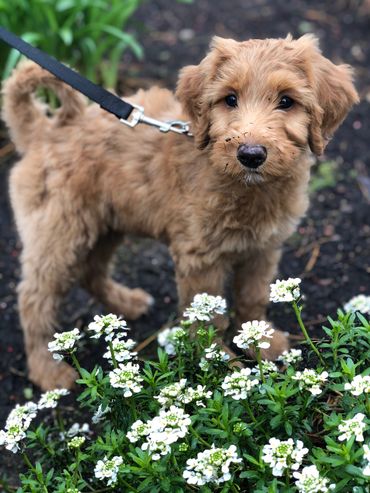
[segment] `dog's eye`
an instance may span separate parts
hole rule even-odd
[[[291,98],[287,96],[283,96],[280,100],[277,107],[278,109],[282,109],[284,110],[288,109],[292,107],[294,103],[294,100]]]
[[[228,106],[232,107],[236,107],[237,105],[237,99],[236,95],[232,94],[229,94],[229,95],[225,97],[225,101]]]

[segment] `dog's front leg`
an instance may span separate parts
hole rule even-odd
[[[237,327],[239,328],[242,323],[252,320],[266,320],[266,308],[269,301],[269,287],[271,282],[276,274],[277,266],[280,259],[281,253],[280,249],[268,249],[246,254],[244,259],[235,266],[235,306]],[[268,339],[271,345],[269,349],[261,351],[263,358],[273,360],[285,350],[289,348],[287,336],[279,330],[275,330],[273,339]]]

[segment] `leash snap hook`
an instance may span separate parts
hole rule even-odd
[[[136,126],[137,124],[142,123],[158,128],[162,132],[166,133],[170,131],[180,134],[191,136],[189,122],[185,122],[181,120],[176,120],[165,122],[157,120],[153,118],[149,117],[144,114],[144,107],[131,103],[131,106],[134,108],[130,115],[128,119],[124,119],[120,118],[120,122],[132,128]]]

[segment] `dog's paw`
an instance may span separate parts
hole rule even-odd
[[[28,363],[29,369],[29,379],[36,385],[45,391],[60,388],[70,389],[74,387],[79,374],[71,366],[63,361],[57,362],[48,355],[47,355],[36,358],[31,356]]]
[[[146,292],[138,287],[134,289],[130,290],[129,298],[127,301],[127,305],[125,309],[124,314],[127,318],[134,320],[138,318],[142,315],[148,312],[154,303],[154,298]]]
[[[286,333],[275,329],[272,339],[267,339],[271,346],[267,349],[261,349],[261,353],[262,359],[273,361],[277,359],[285,350],[289,350],[290,344],[289,346],[289,341],[288,337]]]

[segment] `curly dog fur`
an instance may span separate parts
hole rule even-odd
[[[346,65],[336,65],[321,55],[315,37],[307,35],[300,38],[236,41],[214,37],[209,52],[199,65],[185,67],[180,73],[176,94],[156,87],[136,94],[128,99],[145,107],[146,114],[161,120],[191,119],[193,139],[173,134],[160,134],[157,130],[141,125],[132,131],[94,104],[90,105],[76,92],[31,62],[22,64],[4,84],[4,117],[21,158],[10,175],[10,196],[22,244],[22,279],[19,286],[19,311],[24,332],[30,379],[44,389],[72,386],[76,373],[65,363],[57,364],[46,349],[55,329],[58,305],[73,282],[78,281],[113,311],[132,320],[146,312],[152,302],[152,297],[141,289],[130,289],[115,282],[109,276],[107,264],[124,234],[145,235],[167,242],[175,263],[180,309],[188,305],[195,293],[223,294],[225,276],[234,271],[234,296],[237,321],[264,319],[270,282],[276,274],[282,244],[295,230],[308,205],[307,189],[310,172],[309,149],[319,155],[358,97],[353,85],[351,68]],[[54,116],[49,117],[33,94],[40,85],[55,90],[62,104]],[[241,145],[264,150],[266,160],[256,168],[240,160]],[[288,346],[285,335],[277,330],[271,347],[264,356],[274,358]],[[284,96],[294,100],[290,108],[281,107]]]

